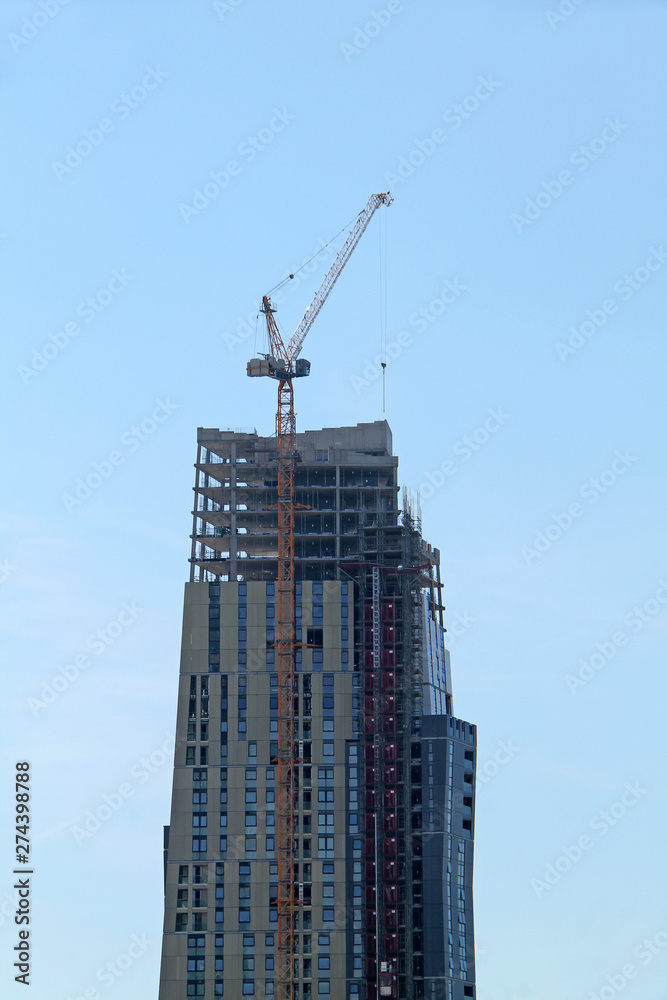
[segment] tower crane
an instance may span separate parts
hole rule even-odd
[[[377,209],[382,205],[389,206],[393,200],[389,192],[371,195],[286,347],[274,316],[275,308],[268,295],[263,296],[260,309],[265,315],[270,352],[247,363],[247,375],[253,377],[267,376],[278,381],[277,436],[278,536],[277,624],[275,642],[277,653],[279,704],[277,769],[278,773],[278,952],[279,956],[278,991],[279,1000],[292,1000],[294,976],[294,927],[295,905],[294,864],[294,783],[297,754],[294,736],[294,676],[295,644],[294,567],[294,473],[296,455],[296,421],[293,379],[310,375],[310,362],[299,357],[305,338]]]

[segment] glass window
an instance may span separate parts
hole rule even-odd
[[[239,923],[247,922],[248,924],[250,921],[250,908],[239,908]]]

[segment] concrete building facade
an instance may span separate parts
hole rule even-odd
[[[399,508],[398,466],[386,421],[297,434],[295,571],[296,647],[294,706],[298,758],[295,797],[295,999],[368,1000],[375,997],[456,1000],[475,996],[472,890],[476,728],[453,716],[449,655],[444,643],[439,553],[422,539],[419,511],[405,492]],[[186,586],[177,713],[177,740],[170,824],[165,830],[165,915],[159,1000],[277,995],[277,873],[276,834],[278,698],[274,643],[277,542],[275,437],[199,428],[190,581]]]

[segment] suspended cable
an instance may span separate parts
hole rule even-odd
[[[279,289],[294,277],[313,260],[317,257],[333,242],[344,232],[351,229],[358,219],[363,213],[363,210],[347,224],[314,254],[292,273],[283,279],[266,294],[269,296]]]
[[[380,242],[380,355],[381,359],[386,359],[387,319],[387,235],[386,220],[383,214],[380,218],[379,236]],[[386,360],[381,360],[382,372],[382,412],[386,413]]]

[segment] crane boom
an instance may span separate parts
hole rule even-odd
[[[307,334],[379,205],[390,205],[393,200],[388,192],[373,195],[359,216],[286,348],[274,316],[275,309],[268,295],[263,296],[261,310],[265,314],[270,353],[247,363],[248,376],[267,376],[278,380],[278,407],[276,421],[277,451],[277,576],[275,646],[277,657],[278,691],[277,803],[278,873],[277,921],[278,939],[278,1000],[294,1000],[294,959],[295,947],[294,926],[298,903],[295,897],[295,824],[294,815],[297,754],[294,718],[296,629],[294,594],[294,473],[296,458],[296,417],[294,407],[293,378],[310,375],[310,362],[297,358]]]
[[[306,336],[326,301],[330,293],[375,213],[382,204],[389,206],[393,200],[389,192],[372,195],[358,217],[343,246],[339,252],[302,319],[292,336],[287,347],[287,360],[292,363],[298,358]]]

